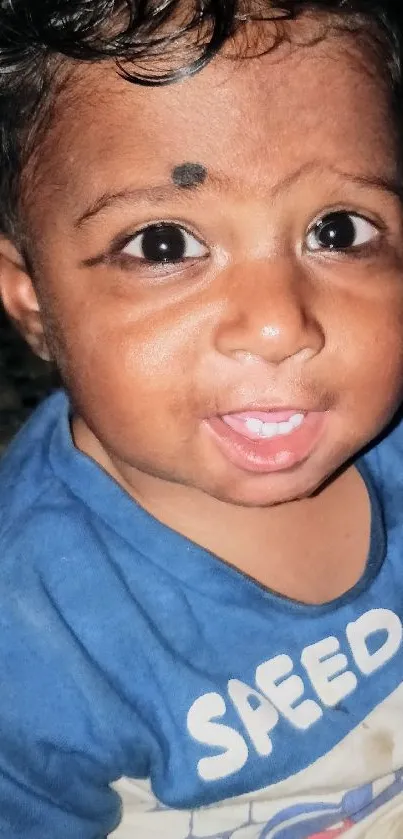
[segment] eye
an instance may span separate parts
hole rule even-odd
[[[328,214],[315,223],[308,232],[306,242],[308,250],[313,251],[323,250],[338,251],[346,251],[361,247],[371,242],[378,237],[379,232],[375,225],[363,217],[346,211],[336,211]]]
[[[190,259],[204,257],[208,252],[207,248],[194,236],[177,224],[164,222],[150,225],[131,238],[120,253],[149,263],[162,264],[176,263]]]

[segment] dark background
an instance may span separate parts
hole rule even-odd
[[[8,442],[41,399],[56,386],[56,377],[50,365],[35,357],[9,322],[0,305],[0,454]]]

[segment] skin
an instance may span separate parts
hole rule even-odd
[[[6,307],[37,353],[55,357],[74,404],[73,433],[76,445],[105,468],[136,500],[162,520],[259,581],[291,597],[317,602],[330,599],[354,584],[365,563],[370,528],[367,492],[355,468],[342,466],[385,427],[401,400],[403,372],[402,206],[396,192],[380,184],[397,178],[395,143],[387,101],[381,81],[369,74],[347,40],[330,37],[308,48],[288,49],[237,64],[218,58],[200,74],[177,85],[144,90],[119,79],[112,66],[87,66],[58,101],[53,128],[26,176],[25,218],[30,238],[31,274],[13,243],[2,241],[0,288]],[[248,404],[293,406],[325,413],[326,423],[311,455],[294,469],[255,475],[228,462],[206,429],[205,417],[239,410]],[[112,242],[135,234],[152,222],[178,221],[201,243],[199,255],[179,264],[154,268],[128,253],[111,255]],[[307,233],[317,219],[332,210],[344,209],[370,220],[371,243],[345,254],[307,248]],[[189,191],[171,184],[174,166],[199,160],[209,173],[204,183]],[[105,202],[105,193],[133,193]]]

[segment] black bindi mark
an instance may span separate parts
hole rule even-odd
[[[198,163],[187,162],[175,167],[171,172],[172,179],[175,185],[186,189],[190,189],[203,184],[207,176],[207,169],[202,165]]]

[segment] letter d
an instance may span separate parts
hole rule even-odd
[[[401,644],[403,632],[401,621],[395,613],[386,609],[372,609],[347,626],[346,632],[353,656],[358,667],[364,675],[370,675],[390,660],[397,652]],[[371,652],[368,646],[369,638],[376,633],[381,633],[386,636],[375,650]]]

